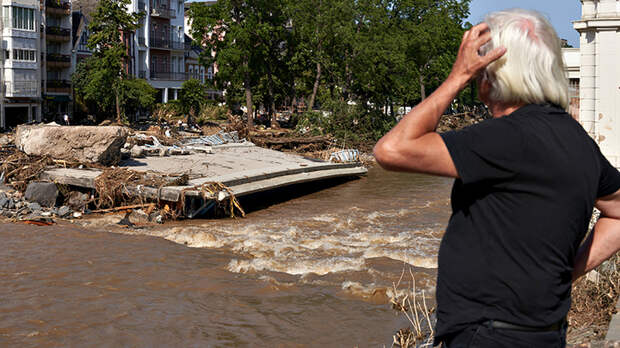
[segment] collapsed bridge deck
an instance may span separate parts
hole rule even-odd
[[[134,158],[121,162],[120,167],[141,172],[158,173],[169,176],[186,174],[189,178],[188,184],[184,186],[147,187],[139,186],[126,188],[129,194],[146,199],[178,202],[185,198],[185,216],[189,218],[197,217],[203,214],[213,201],[227,199],[229,192],[237,197],[274,189],[290,185],[342,177],[356,177],[366,174],[368,170],[359,163],[331,163],[258,147],[250,143],[241,143],[206,147],[202,149],[195,149],[190,155],[158,157]],[[96,178],[102,174],[102,170],[66,168],[55,168],[44,171],[42,178],[61,184],[94,189]],[[205,183],[220,183],[228,187],[229,191],[221,193],[219,197],[206,195],[197,188]]]

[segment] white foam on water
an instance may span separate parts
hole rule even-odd
[[[249,260],[241,260],[235,259],[231,260],[227,268],[230,271],[236,273],[244,273],[264,271],[280,272],[295,275],[301,275],[313,273],[319,275],[324,275],[330,273],[349,271],[358,271],[363,269],[365,264],[364,260],[360,258],[336,257],[327,259],[315,260],[304,260],[294,259],[283,262],[272,258],[256,258]]]
[[[256,223],[222,223],[199,226],[180,226],[159,230],[156,234],[171,241],[192,247],[213,248],[224,248],[239,256],[231,261],[227,268],[232,272],[242,273],[267,271],[288,273],[294,275],[314,274],[323,275],[330,273],[350,271],[368,271],[365,260],[372,258],[384,257],[408,263],[416,267],[437,268],[436,259],[426,255],[436,255],[439,245],[439,227],[428,227],[403,231],[401,222],[386,219],[400,219],[411,211],[404,209],[372,212],[368,214],[359,208],[353,208],[354,212],[348,211],[342,214],[331,213],[308,217],[291,218],[285,221],[272,221]]]

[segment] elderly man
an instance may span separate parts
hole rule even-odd
[[[560,347],[565,346],[566,324],[565,318],[570,306],[571,281],[598,265],[620,249],[620,174],[604,157],[596,144],[573,118],[565,112],[568,106],[568,83],[564,73],[559,38],[548,21],[538,13],[516,9],[489,14],[485,21],[465,33],[453,69],[445,82],[376,144],[375,157],[381,166],[390,170],[425,173],[456,178],[451,197],[453,213],[440,246],[437,288],[437,321],[435,342],[448,347]],[[435,130],[441,115],[460,91],[475,77],[478,83],[480,99],[488,106],[494,118],[462,130],[439,134]],[[582,244],[594,205],[601,210],[602,216],[589,238]]]

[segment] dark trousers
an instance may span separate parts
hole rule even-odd
[[[444,339],[442,348],[499,348],[503,347],[512,348],[540,348],[564,348],[566,345],[566,324],[564,324],[560,330],[535,332],[494,328],[487,324],[480,324],[471,326]]]

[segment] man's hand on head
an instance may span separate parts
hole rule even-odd
[[[496,48],[482,56],[479,53],[480,48],[491,40],[491,34],[489,27],[486,23],[480,23],[464,33],[457,57],[450,74],[447,80],[458,84],[461,89],[465,87],[469,81],[479,74],[485,68],[491,63],[500,58],[506,53],[506,48],[502,47]]]

